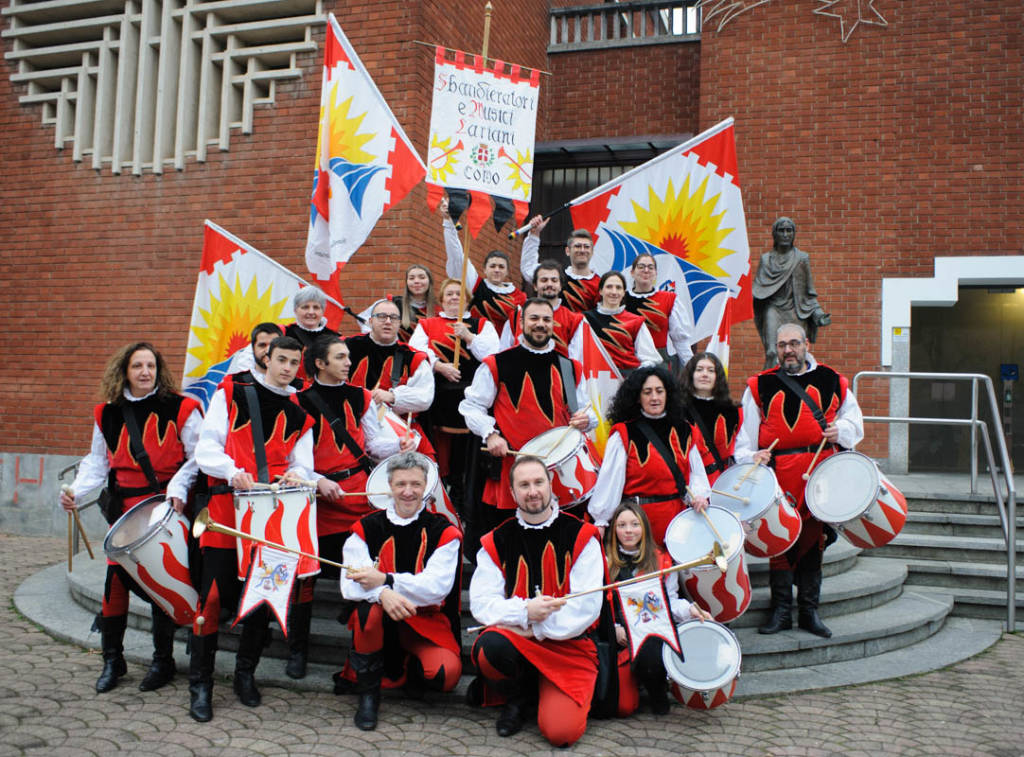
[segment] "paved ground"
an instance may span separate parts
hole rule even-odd
[[[450,697],[434,703],[385,699],[379,729],[367,735],[351,726],[352,698],[263,686],[263,706],[250,710],[236,701],[228,683],[217,683],[214,721],[196,725],[187,715],[187,688],[183,676],[161,691],[143,694],[136,689],[144,668],[132,664],[121,686],[107,695],[96,695],[92,686],[101,666],[99,656],[56,641],[17,614],[11,603],[15,588],[30,574],[63,558],[64,543],[59,539],[0,535],[0,551],[8,568],[0,577],[0,616],[7,631],[0,649],[0,755],[104,755],[123,750],[138,755],[451,755],[534,755],[550,751],[535,727],[507,740],[494,734],[493,713],[469,709]],[[972,659],[941,671],[892,681],[791,696],[777,696],[734,701],[708,714],[675,707],[669,717],[655,718],[646,713],[626,720],[594,721],[572,753],[587,755],[880,755],[1024,756],[1024,635],[1007,635],[989,650]]]

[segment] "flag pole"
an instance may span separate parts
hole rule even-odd
[[[461,275],[458,311],[456,317],[456,323],[462,322],[465,307],[466,283],[470,250],[471,235],[468,223],[465,230],[463,246],[463,257]],[[482,57],[485,62],[488,56],[491,19],[493,4],[488,0],[485,6],[485,14],[482,47]],[[456,336],[453,364],[455,369],[458,370],[460,361],[462,343],[462,339]]]

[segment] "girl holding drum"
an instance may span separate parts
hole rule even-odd
[[[617,715],[623,718],[635,712],[639,704],[639,683],[647,690],[652,712],[657,715],[666,714],[670,709],[663,656],[664,639],[653,635],[644,640],[635,655],[630,656],[632,647],[625,625],[629,622],[628,612],[619,593],[615,589],[613,609],[616,637],[619,646],[618,665],[619,695]],[[656,547],[652,538],[650,523],[642,508],[629,500],[624,500],[614,512],[604,538],[606,558],[611,582],[616,582],[653,572],[672,566],[672,560],[666,553]],[[681,597],[677,571],[663,575],[662,580],[673,622],[678,623],[691,618],[710,620],[711,615],[696,604]]]
[[[111,524],[142,500],[164,492],[177,513],[182,511],[198,471],[193,457],[203,415],[197,401],[179,394],[162,355],[147,341],[124,346],[108,362],[101,385],[101,393],[106,402],[96,405],[90,451],[82,461],[73,484],[60,495],[60,506],[70,512],[83,500],[82,495],[106,482],[104,513]],[[151,601],[122,567],[108,559],[101,613],[96,622],[101,634],[103,669],[96,683],[96,691],[102,693],[113,689],[128,670],[122,653],[129,603],[129,590]],[[172,680],[176,672],[173,654],[174,621],[153,603],[152,611],[153,663],[138,688],[143,691],[156,690]]]
[[[587,510],[599,528],[609,525],[611,514],[623,499],[629,498],[642,507],[651,524],[652,537],[659,547],[663,546],[665,532],[671,519],[687,506],[686,497],[696,510],[707,508],[710,486],[681,401],[679,388],[666,369],[660,366],[645,366],[637,369],[625,380],[614,398],[608,415],[612,424],[597,482]]]
[[[742,422],[742,409],[731,399],[724,367],[717,356],[710,352],[700,352],[692,357],[684,368],[681,381],[684,399],[690,421],[695,431],[695,442],[699,450],[709,481],[713,485],[722,472],[732,463],[736,436]]]

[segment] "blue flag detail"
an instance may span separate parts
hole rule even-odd
[[[357,214],[361,217],[364,194],[371,179],[376,173],[386,170],[386,166],[381,166],[369,164],[356,164],[339,157],[330,158],[329,165],[331,171],[342,180],[348,190],[351,203]]]
[[[213,365],[203,377],[183,390],[183,393],[188,395],[199,401],[204,411],[207,409],[214,393],[226,374],[233,357],[231,356],[221,362]]]
[[[638,255],[645,253],[655,256],[671,256],[683,272],[692,306],[693,317],[695,324],[699,321],[705,309],[714,297],[721,293],[729,291],[727,286],[715,277],[707,273],[698,266],[655,245],[626,233],[603,227],[599,233],[607,234],[613,246],[612,270],[624,271],[630,267]]]

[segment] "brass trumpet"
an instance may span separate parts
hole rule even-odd
[[[206,507],[195,516],[192,529],[193,535],[197,538],[208,529],[211,531],[251,541],[280,550],[295,554],[346,570],[355,570],[352,567],[315,555],[258,537],[224,525],[212,519]]]

